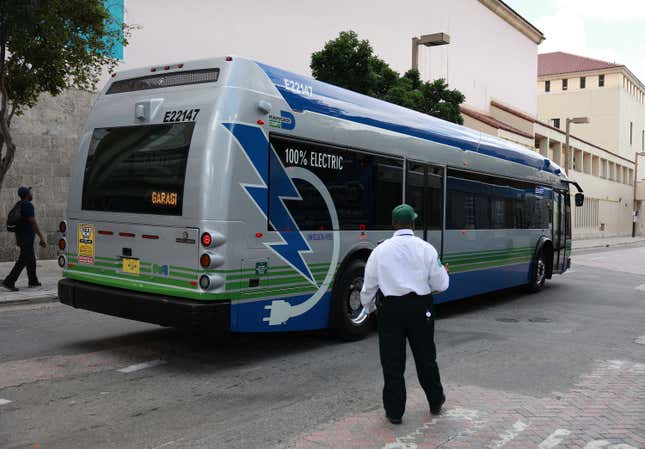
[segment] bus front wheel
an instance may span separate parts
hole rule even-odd
[[[532,269],[531,280],[529,284],[529,288],[531,292],[537,292],[543,289],[545,284],[547,268],[543,250],[540,250],[536,256],[532,265]]]
[[[332,302],[330,312],[330,329],[333,335],[343,340],[352,341],[364,338],[369,332],[371,328],[370,319],[362,306],[360,299],[360,294],[363,284],[365,265],[365,261],[358,259],[349,263],[338,279],[333,291]]]

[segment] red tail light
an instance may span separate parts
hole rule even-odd
[[[61,221],[59,224],[59,232],[64,234],[65,233],[67,229],[67,225],[65,221]]]
[[[205,247],[210,247],[213,242],[213,240],[211,234],[204,232],[201,236],[201,244]]]
[[[66,243],[65,239],[60,239],[58,243],[58,246],[61,251],[65,250],[66,248]]]

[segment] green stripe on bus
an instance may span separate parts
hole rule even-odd
[[[199,293],[198,291],[178,290],[168,288],[161,285],[143,284],[132,280],[124,279],[118,279],[103,277],[99,277],[91,273],[84,273],[80,272],[66,271],[64,277],[81,281],[112,287],[147,293],[157,294],[204,301],[230,299],[230,295],[218,293],[214,294]]]
[[[301,276],[292,276],[294,277],[276,278],[278,279],[268,278],[260,278],[260,285],[264,286],[267,285],[271,286],[275,285],[296,284],[304,283],[307,284],[311,284],[308,282],[306,282],[305,278]],[[240,290],[248,288],[248,282],[245,282],[234,282],[226,284],[226,290]],[[324,280],[324,276],[317,276],[313,277],[319,282],[323,283],[321,282]]]
[[[505,266],[510,265],[521,264],[528,264],[532,260],[524,257],[522,258],[510,258],[506,260],[502,261],[490,262],[486,262],[470,264],[466,264],[454,267],[450,265],[450,273],[456,273],[470,271],[481,269],[493,268]]]
[[[69,268],[69,271],[76,271],[99,274],[110,276],[121,279],[137,279],[154,283],[184,287],[190,287],[190,283],[187,281],[178,280],[148,275],[141,275],[121,273],[106,269],[83,265],[76,265],[73,267]]]
[[[298,271],[288,266],[280,266],[282,267],[269,268],[265,274],[260,276],[264,277],[275,277],[280,276],[299,275]],[[249,279],[254,278],[259,276],[255,272],[255,270],[252,271],[254,272],[246,274],[240,274],[236,273],[232,274],[226,276],[227,281],[232,280]],[[315,276],[322,274],[326,274],[329,269],[329,263],[327,266],[320,268],[312,268],[311,273]]]

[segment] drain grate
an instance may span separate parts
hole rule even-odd
[[[637,338],[634,341],[636,344],[645,345],[645,336],[641,336]]]
[[[541,317],[535,317],[527,319],[529,322],[538,323],[548,323],[552,322],[552,320],[547,318]]]
[[[503,318],[497,318],[496,321],[506,323],[515,323],[519,322],[519,320],[514,318],[507,318],[501,317]]]

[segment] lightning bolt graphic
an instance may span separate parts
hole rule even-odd
[[[284,203],[284,199],[302,200],[300,195],[274,150],[270,145],[263,131],[259,127],[242,124],[224,123],[223,126],[230,131],[240,144],[263,183],[262,185],[243,185],[248,194],[281,237],[282,242],[264,243],[317,288],[319,287],[302,255],[304,253],[310,253],[311,249],[303,237],[297,225]],[[269,202],[272,208],[269,214]],[[267,189],[270,182],[271,189]]]

